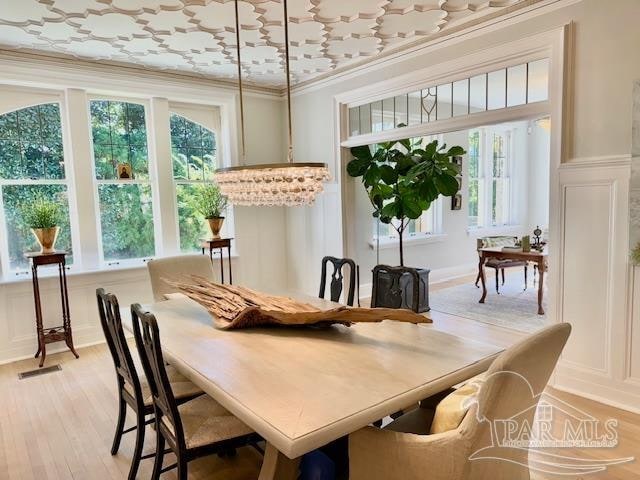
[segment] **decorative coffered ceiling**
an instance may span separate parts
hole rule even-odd
[[[149,68],[185,72],[223,79],[236,78],[234,11],[233,0],[0,0],[0,48],[39,50],[86,59],[130,63]],[[500,14],[514,8],[530,4],[537,0],[289,0],[291,68],[294,83],[301,82],[428,38],[438,34]],[[241,28],[243,74],[251,83],[273,87],[284,85],[284,39],[281,0],[242,0],[239,5]]]

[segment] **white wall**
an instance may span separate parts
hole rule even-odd
[[[237,98],[235,92],[187,77],[143,72],[138,70],[82,65],[24,57],[17,58],[12,54],[3,59],[3,70],[0,74],[0,113],[43,101],[64,100],[68,87],[93,92],[127,95],[136,98],[162,97],[181,104],[218,104],[228,120],[227,131],[219,140],[233,161],[237,160],[239,148],[235,143],[239,138],[234,120]],[[235,245],[238,256],[233,259],[234,282],[256,288],[284,288],[286,284],[286,219],[284,208],[235,208]],[[102,340],[95,304],[95,288],[104,287],[120,295],[121,305],[125,306],[135,301],[144,303],[152,300],[146,268],[72,273],[69,277],[69,287],[72,323],[76,346]],[[30,277],[22,277],[17,282],[15,278],[0,282],[0,363],[13,359],[32,355],[35,351],[35,325]],[[245,98],[247,153],[247,163],[278,162],[285,156],[283,126],[284,104],[280,97],[250,92]],[[53,279],[45,278],[41,280],[46,325],[59,325],[56,291],[57,284]],[[76,184],[92,186],[93,180],[89,178],[76,178]],[[71,132],[71,148],[65,150],[66,156],[75,151],[75,141]],[[60,345],[52,344],[48,348],[53,351]],[[92,226],[89,221],[83,228],[91,230]]]
[[[337,164],[336,139],[332,138],[336,117],[334,96],[490,48],[573,23],[567,43],[573,50],[567,66],[569,87],[565,99],[570,107],[563,139],[564,147],[562,162],[577,166],[568,170],[563,181],[571,183],[584,169],[592,176],[587,185],[604,182],[617,193],[628,188],[633,82],[640,77],[640,57],[628,53],[631,46],[640,44],[640,30],[636,27],[640,14],[640,3],[636,0],[584,0],[580,2],[570,2],[550,12],[539,10],[501,28],[492,28],[484,34],[473,33],[473,39],[462,35],[419,53],[381,62],[361,75],[350,73],[339,80],[310,88],[294,96],[294,113],[297,123],[305,125],[305,133],[297,135],[294,142],[299,155],[329,162],[333,171],[344,172],[344,166]],[[574,243],[560,245],[567,252],[573,249],[575,260],[582,259],[580,275],[569,274],[570,266],[560,272],[560,288],[549,295],[562,306],[561,319],[575,323],[569,351],[584,345],[599,349],[606,358],[610,368],[602,372],[594,371],[578,357],[562,362],[566,374],[560,378],[559,385],[589,395],[620,403],[629,409],[640,404],[640,387],[626,379],[639,346],[627,342],[631,313],[623,308],[628,304],[629,280],[627,246],[620,253],[618,240],[628,230],[629,204],[617,196],[607,207],[607,213],[597,209],[598,215],[587,217],[575,214],[572,207],[595,200],[599,193],[590,188],[575,187],[571,202],[553,206],[564,217],[562,243],[574,238]],[[308,242],[300,244],[294,241],[317,217],[325,219],[324,228],[329,231],[342,231],[343,221],[340,211],[323,212],[324,200],[334,206],[334,197],[327,196],[313,208],[287,213],[289,246],[289,284],[311,293],[317,281],[320,256],[327,254],[338,254],[353,250],[352,240],[348,236],[346,245],[326,242],[323,235],[307,237]],[[601,286],[616,284],[615,291],[599,289],[589,290],[589,295],[579,295],[579,283],[591,280],[591,271],[604,274]],[[611,234],[597,239],[617,255],[594,254],[587,240],[594,229]],[[344,202],[353,202],[354,190],[345,183],[343,193]],[[569,385],[567,380],[577,372],[584,372],[580,385]],[[592,168],[592,164],[613,165],[617,168],[615,181],[610,178],[611,168]],[[555,184],[549,196],[560,199],[561,187]],[[602,304],[623,306],[622,310],[601,310]],[[585,341],[602,331],[607,332],[593,343]],[[602,384],[606,384],[611,388],[602,394]],[[622,400],[614,391],[627,393]],[[576,236],[574,232],[583,232],[584,237]],[[615,217],[618,223],[608,223]]]

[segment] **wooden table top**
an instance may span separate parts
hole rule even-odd
[[[351,327],[336,326],[320,330],[271,328],[225,331],[214,329],[210,315],[202,307],[184,296],[149,305],[148,309],[156,315],[160,330],[164,354],[171,363],[201,388],[256,431],[289,458],[294,458],[359,429],[376,420],[484,371],[502,348],[458,337],[438,330],[432,325],[417,325],[386,321],[379,324],[358,324]],[[326,309],[336,305],[331,302],[297,294],[291,296]]]
[[[530,252],[524,252],[520,250],[503,250],[503,247],[485,247],[478,250],[486,256],[495,257],[506,257],[531,258],[538,259],[541,257],[547,257],[548,253],[546,249],[541,252],[532,249]]]

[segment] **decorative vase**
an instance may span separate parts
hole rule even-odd
[[[39,253],[53,253],[55,250],[54,246],[58,236],[60,228],[57,226],[53,227],[47,228],[32,228],[31,230],[33,234],[37,240],[41,248]]]
[[[225,217],[213,217],[215,218],[211,218],[207,219],[209,224],[210,229],[213,236],[213,239],[219,239],[220,237],[220,233]]]

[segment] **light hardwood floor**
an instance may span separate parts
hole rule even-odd
[[[62,371],[22,380],[16,378],[19,372],[37,368],[36,360],[31,359],[0,366],[0,479],[14,480],[69,479],[79,480],[108,479],[126,479],[134,440],[132,434],[125,435],[118,455],[112,457],[109,452],[116,418],[116,399],[115,378],[111,361],[105,346],[99,345],[80,349],[80,359],[76,360],[68,353],[53,354],[47,357],[47,365],[61,364]],[[553,391],[553,395],[602,420],[615,417],[619,422],[619,446],[614,449],[567,452],[585,458],[614,458],[640,455],[640,415],[636,415],[569,394]],[[190,474],[191,479],[256,479],[261,459],[252,449],[243,449],[235,459],[220,459],[212,456],[192,463]],[[461,318],[435,313],[434,324],[440,329],[461,335],[505,345],[522,335],[510,330],[489,326]],[[588,476],[562,477],[534,474],[534,480],[577,479],[582,478],[628,480],[640,478],[640,466],[636,463],[612,467],[606,472]],[[143,460],[138,478],[150,478],[151,460]],[[154,436],[152,432],[147,435],[146,451],[152,451]],[[163,479],[175,479],[175,471],[164,474]]]

